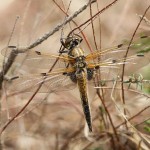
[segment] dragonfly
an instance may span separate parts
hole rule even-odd
[[[57,91],[70,90],[77,86],[79,92],[83,111],[85,120],[87,124],[90,133],[93,130],[92,125],[92,121],[90,108],[89,103],[87,87],[88,83],[90,83],[95,84],[96,70],[109,67],[116,68],[123,64],[127,64],[131,62],[137,58],[139,58],[139,55],[130,56],[126,58],[123,57],[119,58],[110,57],[103,59],[100,57],[110,54],[117,56],[117,55],[126,52],[123,50],[124,44],[117,45],[110,48],[94,51],[89,54],[85,55],[85,51],[79,46],[83,40],[81,36],[75,34],[66,38],[65,40],[61,39],[61,41],[63,48],[59,51],[59,55],[54,55],[47,53],[43,53],[39,51],[30,51],[27,55],[26,61],[31,63],[27,66],[34,66],[34,61],[36,65],[40,59],[45,62],[42,65],[43,68],[45,63],[47,67],[47,65],[54,64],[49,71],[44,73],[28,75],[19,75],[12,78],[12,82],[14,82],[14,87],[10,90],[18,89],[18,91],[29,92],[34,91],[38,85],[42,85],[38,92],[52,92]],[[5,51],[1,52],[4,56]],[[20,62],[19,58],[17,62]],[[54,66],[57,66],[55,70]],[[37,66],[40,67],[40,64]],[[17,85],[16,83],[17,80]]]

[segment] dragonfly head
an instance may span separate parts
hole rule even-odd
[[[78,35],[72,35],[74,36],[67,37],[66,41],[65,41],[63,46],[70,51],[71,50],[78,46],[82,41],[82,38]]]

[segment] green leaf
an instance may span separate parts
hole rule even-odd
[[[150,119],[144,122],[147,124],[150,125]]]
[[[144,128],[149,134],[150,132],[150,127],[146,126]]]

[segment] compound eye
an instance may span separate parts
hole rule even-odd
[[[74,42],[75,45],[78,45],[79,43],[78,39],[77,38]]]
[[[80,39],[80,43],[81,43],[83,39]]]

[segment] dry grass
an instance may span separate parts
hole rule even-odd
[[[125,82],[123,91],[120,82],[109,82],[105,86],[100,88],[100,95],[96,94],[96,90],[93,86],[89,86],[88,92],[90,101],[93,121],[93,133],[88,135],[87,131],[84,127],[84,119],[80,102],[79,93],[77,87],[73,90],[66,90],[58,92],[46,93],[36,93],[31,102],[21,114],[14,119],[11,123],[4,131],[1,136],[1,142],[4,150],[26,150],[24,149],[32,150],[36,149],[43,150],[67,150],[106,150],[111,149],[116,150],[125,149],[129,150],[144,149],[148,150],[150,147],[150,126],[143,121],[148,119],[150,115],[150,95],[141,90],[140,86],[136,87],[137,84],[131,84],[130,89]],[[17,15],[21,16],[18,20],[9,45],[14,45],[18,47],[28,46],[36,40],[65,20],[65,15],[53,1],[47,0],[42,1],[38,0],[25,0],[23,1],[15,0],[5,6],[5,10],[0,8],[0,42],[1,40],[0,48],[2,49],[7,46]],[[150,3],[149,1],[133,0],[118,0],[118,2],[101,14],[93,23],[95,29],[95,33],[92,32],[92,24],[90,23],[83,31],[92,51],[103,48],[107,48],[122,43],[125,39],[129,42],[140,20],[138,15],[142,15]],[[21,110],[32,96],[34,92],[23,92],[19,94],[12,94],[8,93],[10,88],[16,90],[15,84],[5,81],[2,87],[1,98],[1,128],[3,129],[8,122]],[[16,57],[17,65],[14,62],[6,75],[7,79],[20,74],[30,74],[48,71],[48,64],[45,64],[46,60],[39,64],[29,64],[25,62],[28,66],[21,64],[22,60]],[[34,49],[39,51],[57,54],[60,47],[61,30],[55,33],[41,44],[36,46]],[[135,73],[143,73],[140,69],[148,67],[150,60],[150,52],[143,58],[138,58],[134,60],[134,65],[130,63],[125,66],[125,71],[123,75],[125,81],[129,80],[129,76]],[[116,81],[117,76],[122,77],[122,65],[119,69],[109,68],[101,70],[101,79],[106,80],[110,79]],[[74,20],[79,26],[90,18],[90,7],[77,16]],[[70,15],[87,3],[84,1],[76,0],[72,0],[67,14]],[[134,41],[139,39],[141,32],[149,36],[150,26],[143,21],[137,31]],[[99,11],[112,2],[111,0],[103,1],[92,4],[92,14],[98,13],[97,6],[98,3]],[[76,27],[71,21],[70,23],[63,27],[64,38],[69,32]],[[65,1],[57,0],[57,2],[61,8],[67,10],[70,0]],[[81,45],[86,54],[91,53],[90,49],[84,39]],[[115,54],[109,54],[103,57],[104,60],[110,57],[122,58],[124,54],[117,53]],[[129,55],[135,54],[139,49],[130,49]],[[147,75],[149,79],[149,73],[145,73],[143,81]],[[149,11],[145,16],[150,19]],[[97,47],[94,43],[94,37],[95,35]],[[149,83],[146,90],[149,90],[150,86]],[[3,56],[1,56],[1,62],[3,62]]]

